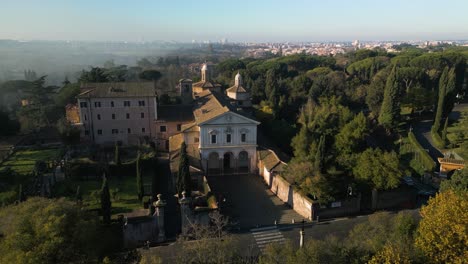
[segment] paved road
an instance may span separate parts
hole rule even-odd
[[[227,175],[209,176],[208,181],[212,190],[221,202],[221,212],[230,217],[231,221],[237,223],[239,228],[243,229],[247,229],[273,225],[275,221],[279,224],[291,223],[293,220],[298,221],[304,218],[298,214],[283,202],[269,190],[258,175],[246,174],[239,174],[237,175]],[[225,198],[226,202],[222,202]]]
[[[428,150],[429,154],[436,163],[437,163],[437,159],[438,157],[442,157],[443,155],[441,151],[435,147],[435,145],[432,140],[431,133],[431,128],[433,124],[433,120],[432,119],[430,120],[423,120],[416,123],[413,128],[413,132],[415,136],[418,141],[422,146],[424,149]]]
[[[468,111],[468,102],[464,102],[464,103],[459,104],[455,106],[451,113],[449,114],[449,118],[453,120],[456,120],[460,118],[461,116],[461,112],[466,111]]]
[[[238,249],[241,254],[246,257],[255,256],[262,253],[267,245],[273,243],[292,243],[293,247],[298,248],[300,236],[301,223],[291,225],[282,225],[257,228],[232,234],[235,240],[234,248]],[[370,215],[362,215],[362,216],[338,218],[328,220],[318,223],[314,222],[305,224],[305,242],[312,239],[324,239],[328,236],[332,235],[340,239],[345,238],[349,233],[357,224],[364,223]],[[171,263],[177,253],[181,248],[181,244],[173,243],[168,245],[150,248],[149,250],[141,250],[141,254],[147,254],[159,256],[163,259],[163,263]],[[416,216],[419,216],[419,209],[405,210]]]

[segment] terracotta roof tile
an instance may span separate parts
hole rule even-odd
[[[227,92],[240,93],[247,93],[247,90],[241,85],[235,85],[231,87],[226,90]]]
[[[274,151],[269,149],[264,149],[262,148],[258,150],[258,155],[259,159],[263,162],[263,164],[268,171],[273,172],[271,171],[279,172],[283,170],[286,165],[287,164],[282,161],[281,161]]]
[[[193,85],[191,86],[196,87],[200,87],[206,89],[221,87],[221,85],[216,83],[214,83],[210,81],[199,81],[201,82],[193,83]]]

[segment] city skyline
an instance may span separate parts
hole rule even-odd
[[[348,41],[356,39],[371,41],[386,40],[404,41],[409,40],[457,40],[468,39],[468,17],[464,16],[463,11],[468,9],[468,3],[460,0],[445,1],[443,5],[436,0],[424,1],[419,0],[408,2],[401,0],[389,2],[379,2],[364,0],[350,2],[344,1],[335,1],[331,3],[298,0],[293,2],[269,1],[258,1],[252,2],[241,0],[235,2],[205,1],[194,3],[189,1],[159,2],[143,1],[139,2],[102,0],[97,3],[89,0],[76,2],[72,1],[44,0],[40,2],[29,0],[3,2],[0,14],[0,24],[5,25],[0,32],[0,39],[49,40],[114,41],[153,41],[157,40],[187,42],[194,40],[216,40],[227,39],[234,42],[274,42],[295,41],[299,42],[320,41]]]

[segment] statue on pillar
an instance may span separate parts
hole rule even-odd
[[[164,214],[164,208],[166,204],[166,202],[162,199],[162,195],[158,193],[157,198],[158,200],[155,202],[153,204],[155,208],[155,212],[154,212],[153,216],[157,221],[157,225],[158,235],[157,240],[158,242],[162,242],[166,239],[165,235]],[[155,237],[155,232],[153,232],[153,237]]]

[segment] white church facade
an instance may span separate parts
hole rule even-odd
[[[233,172],[253,172],[256,168],[257,130],[258,122],[233,112],[227,112],[223,114],[199,125],[200,129],[200,154],[203,168],[209,172],[220,172],[224,173]]]

